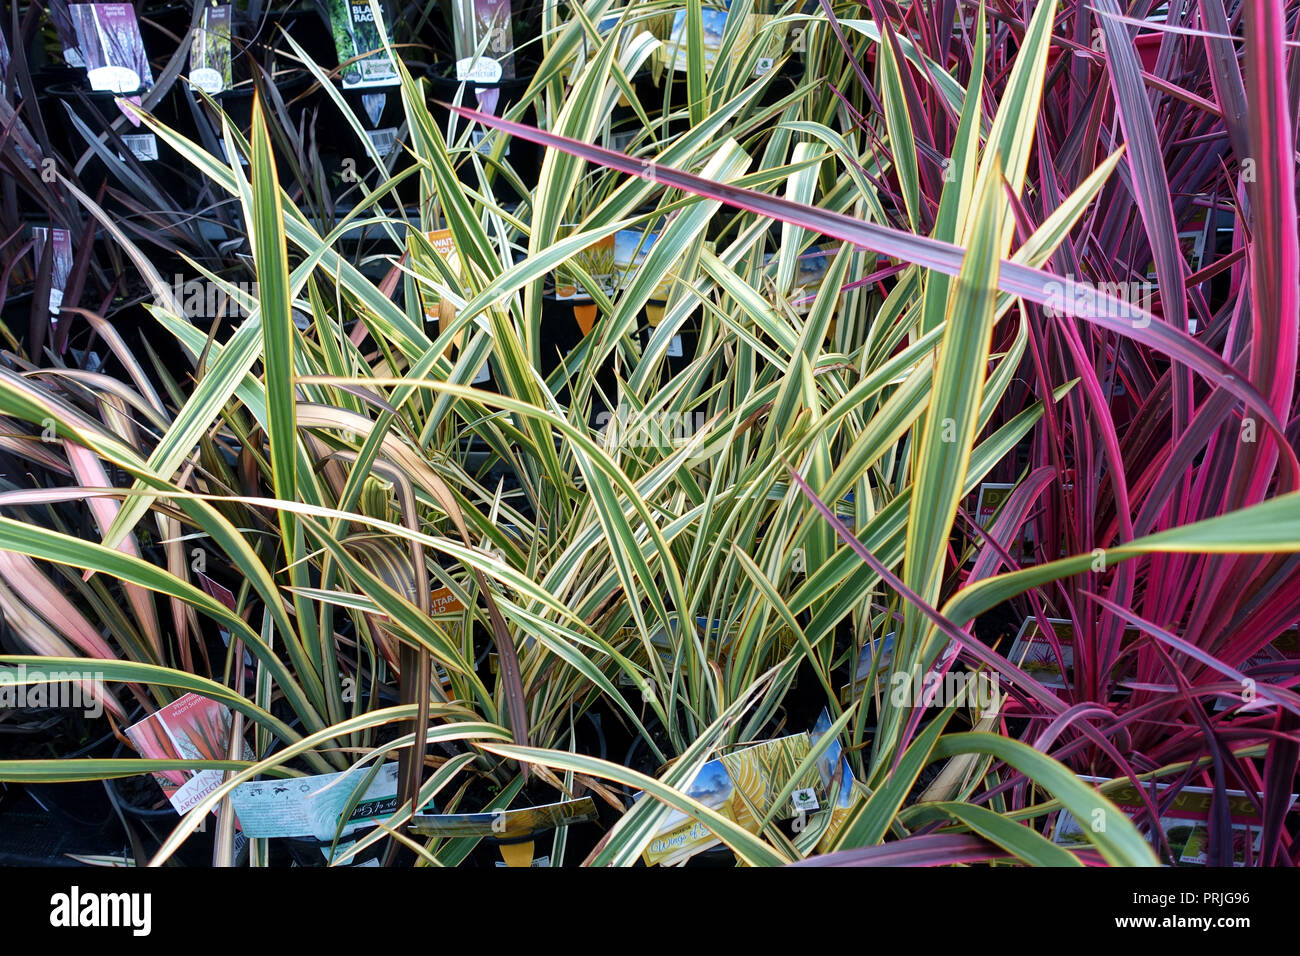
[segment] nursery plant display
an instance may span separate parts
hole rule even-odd
[[[1282,1],[679,1],[369,3],[126,9],[147,43],[174,20],[173,43],[139,53],[133,86],[72,41],[120,5],[10,6],[0,139],[4,341],[0,370],[0,724],[15,727],[0,782],[15,793],[99,780],[123,830],[116,857],[140,865],[1286,866],[1298,862],[1300,508],[1296,384],[1300,281],[1295,152],[1300,4]],[[80,103],[40,94],[32,62],[58,54]],[[153,136],[157,160],[130,155],[128,136]]]

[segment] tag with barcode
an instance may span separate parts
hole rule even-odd
[[[395,146],[398,132],[397,128],[387,128],[367,131],[368,138],[381,158],[385,158]]]
[[[156,161],[158,157],[158,149],[156,136],[150,132],[143,134],[129,134],[122,137],[124,143],[134,156],[141,161]]]
[[[494,141],[489,141],[487,132],[482,130],[476,130],[471,132],[471,140],[476,151],[482,154],[489,154],[495,145]],[[510,155],[510,144],[507,139],[502,155],[506,156]]]

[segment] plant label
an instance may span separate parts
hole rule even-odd
[[[45,252],[46,243],[51,243],[53,259],[48,307],[51,314],[56,317],[60,312],[67,283],[72,271],[73,263],[73,252],[70,232],[65,229],[50,229],[46,227],[33,227],[32,236],[34,243],[33,250],[38,267]],[[58,324],[56,318],[52,324]]]
[[[454,0],[453,13],[454,46],[456,58],[456,78],[458,82],[496,83],[515,76],[512,16],[510,0]]]
[[[341,70],[341,83],[346,89],[399,85],[400,79],[396,67],[385,49],[368,0],[331,0],[329,7],[330,20]]]
[[[233,85],[231,58],[231,5],[218,5],[205,8],[191,46],[190,65],[190,82],[198,88],[211,95],[219,94]]]
[[[92,89],[120,94],[134,93],[153,85],[153,78],[134,8],[130,4],[73,4],[69,8],[77,38],[77,44],[84,58],[84,63]]]

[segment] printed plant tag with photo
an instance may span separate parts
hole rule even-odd
[[[396,67],[385,50],[368,0],[330,0],[328,7],[338,60],[341,66],[341,82],[345,89],[399,85],[400,79]]]
[[[190,81],[196,87],[211,95],[216,95],[231,88],[233,81],[231,54],[231,31],[232,9],[230,5],[205,6],[200,24],[196,29],[190,52]]]
[[[515,76],[513,29],[510,0],[455,0],[453,11],[455,36],[456,78],[458,82],[496,83]]]
[[[704,65],[706,74],[713,71],[722,44],[729,11],[706,8],[702,10]],[[689,68],[688,33],[686,22],[686,11],[680,10],[675,13],[667,47],[672,69],[677,72],[687,72]]]
[[[156,759],[227,760],[229,755],[232,713],[226,706],[214,700],[192,693],[188,693],[143,720],[127,728],[125,733],[142,757]],[[154,772],[154,776],[178,813],[185,814],[220,785],[225,771],[205,769],[196,771],[178,770]],[[245,742],[242,759],[254,760],[251,748]]]
[[[60,313],[66,286],[72,271],[74,257],[70,232],[65,229],[50,229],[46,227],[33,227],[32,236],[34,243],[33,249],[38,269],[45,252],[46,243],[52,243],[53,257],[48,307],[51,314],[56,316]]]
[[[1208,866],[1209,827],[1215,805],[1213,790],[1206,787],[1184,786],[1169,800],[1170,784],[1157,782],[1150,798],[1161,808],[1160,827],[1168,843],[1176,866]],[[1264,822],[1254,800],[1241,790],[1225,790],[1227,813],[1231,828],[1231,855],[1233,867],[1244,867],[1260,848]],[[1052,832],[1053,843],[1066,847],[1087,846],[1090,842],[1081,822],[1067,811],[1061,811]],[[1145,809],[1144,801],[1130,782],[1118,788],[1105,791],[1110,801],[1127,815],[1135,817]],[[1110,783],[1110,779],[1081,775],[1079,779],[1094,786]],[[1296,805],[1297,794],[1292,793],[1287,804],[1287,814]],[[1257,792],[1256,796],[1262,804],[1265,795]],[[1153,836],[1147,835],[1155,848],[1156,842]],[[1093,821],[1083,821],[1084,825],[1093,826]]]
[[[777,796],[786,785],[811,749],[810,734],[802,733],[753,744],[707,762],[682,792],[753,833],[757,832],[762,818],[772,810]],[[647,865],[675,865],[722,842],[706,825],[675,810],[667,818],[642,855]],[[803,792],[803,802],[821,804],[826,793],[820,770],[813,765],[795,782],[794,793]],[[788,818],[806,811],[787,805],[777,817]]]
[[[122,94],[137,93],[152,86],[154,81],[134,8],[130,4],[115,3],[111,4],[74,4],[68,7],[92,90]]]

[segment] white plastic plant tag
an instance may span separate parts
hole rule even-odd
[[[803,788],[794,790],[791,795],[792,806],[795,812],[812,812],[821,808],[814,788]]]
[[[639,130],[628,130],[609,134],[609,148],[620,153],[627,154],[630,147],[637,137]]]
[[[471,132],[471,141],[476,152],[485,155],[489,155],[496,144],[491,140],[487,131],[481,130],[475,130]],[[507,140],[504,147],[502,155],[509,156],[510,152],[510,142]]]
[[[456,62],[456,78],[458,82],[495,83],[500,81],[503,73],[501,64],[497,61],[488,57],[465,57]]]
[[[344,772],[301,777],[250,782],[238,785],[231,793],[231,801],[244,832],[252,838],[294,836],[333,840],[342,821],[342,836],[372,825],[396,812],[397,763],[391,762],[382,766],[344,822],[341,817],[357,787],[362,783],[371,768],[360,767]]]

